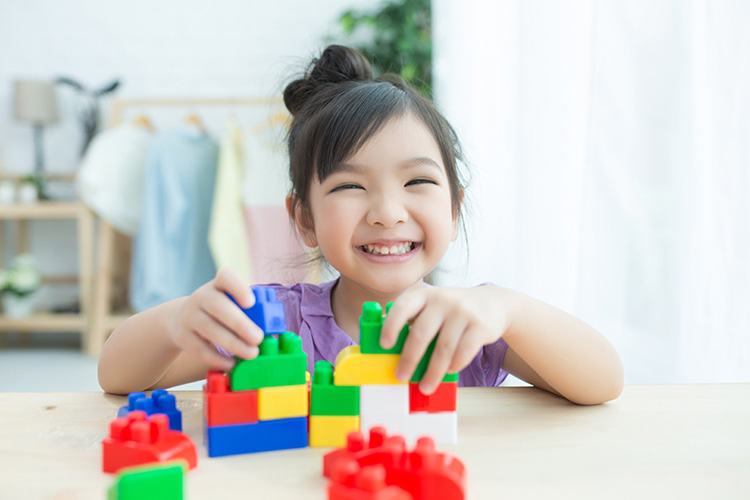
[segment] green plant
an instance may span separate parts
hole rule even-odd
[[[41,276],[36,266],[33,256],[29,254],[24,254],[16,257],[9,269],[0,269],[0,294],[7,293],[22,297],[29,295],[38,289],[41,284]]]
[[[431,7],[430,0],[389,0],[375,11],[362,12],[351,9],[343,13],[339,19],[339,23],[345,34],[351,39],[357,34],[365,34],[363,43],[352,42],[351,45],[369,58],[377,72],[395,72],[414,86],[427,97],[432,97],[432,68]]]

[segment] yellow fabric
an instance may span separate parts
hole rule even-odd
[[[249,283],[253,283],[253,276],[250,255],[250,246],[244,216],[244,203],[242,191],[244,173],[242,143],[239,129],[235,120],[230,120],[227,133],[221,142],[209,232],[209,245],[216,268],[231,267],[237,270]]]

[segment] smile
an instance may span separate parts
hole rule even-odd
[[[360,247],[366,253],[374,255],[402,255],[407,253],[414,249],[414,242],[406,242],[398,245],[385,246],[377,245],[364,245]]]

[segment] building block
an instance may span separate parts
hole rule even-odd
[[[261,328],[266,335],[275,334],[281,334],[287,331],[285,315],[283,303],[278,302],[275,289],[270,287],[257,286],[253,286],[252,291],[255,297],[255,304],[249,308],[241,308],[248,318]],[[232,296],[228,295],[233,302],[239,306]]]
[[[248,360],[239,359],[230,373],[230,384],[233,391],[258,389],[262,387],[270,387],[306,384],[307,356],[302,350],[301,339],[295,333],[287,332],[278,337],[266,336],[259,347],[260,353],[256,358]]]
[[[345,459],[337,462],[331,475],[331,481],[328,487],[328,500],[413,500],[412,495],[398,486],[386,484],[386,470],[381,464],[362,467],[353,459]]]
[[[355,416],[360,414],[360,386],[338,386],[333,384],[333,369],[331,364],[324,360],[320,360],[315,363],[314,377],[311,386],[311,394],[310,415],[324,415]]]
[[[462,462],[456,457],[436,451],[434,441],[428,437],[419,438],[412,452],[407,451],[404,439],[400,436],[388,436],[384,428],[373,428],[369,434],[369,443],[362,432],[351,433],[347,438],[347,446],[324,455],[323,470],[324,476],[352,487],[352,479],[358,472],[352,461],[363,468],[380,465],[385,469],[385,483],[389,486],[397,486],[408,492],[414,500],[464,500],[466,496],[466,469]],[[382,481],[371,481],[373,490],[382,485]]]
[[[151,392],[151,397],[146,396],[144,392],[133,392],[128,395],[128,405],[120,407],[116,417],[125,417],[130,411],[139,410],[143,411],[148,415],[159,413],[165,414],[169,419],[169,428],[173,430],[182,431],[182,414],[176,407],[176,399],[174,395],[170,394],[165,389],[157,389]]]
[[[142,410],[131,411],[126,417],[118,417],[110,423],[110,434],[102,440],[103,449],[102,460],[104,472],[114,473],[125,467],[155,462],[165,462],[169,460],[180,458],[186,460],[190,469],[197,466],[197,454],[195,446],[190,437],[178,431],[170,430],[168,426],[168,417],[163,414],[156,414],[149,417]]]
[[[250,390],[231,392],[229,388],[229,382],[228,377],[225,373],[216,371],[208,371],[207,380],[203,388],[204,416],[208,426],[226,425],[258,422],[258,390]]]
[[[437,338],[436,336],[428,346],[424,355],[418,364],[411,378],[410,382],[420,382],[427,370],[427,368],[436,344]],[[458,382],[458,372],[454,373],[448,373],[443,377],[442,382]]]
[[[359,416],[343,415],[345,416],[335,415],[330,416],[324,415],[311,415],[309,418],[309,446],[314,447],[341,447],[346,445],[346,438],[349,433],[359,430]]]
[[[396,342],[392,348],[387,349],[381,348],[380,341],[381,331],[384,320],[382,308],[380,304],[376,302],[365,302],[362,307],[362,314],[360,317],[360,346],[362,354],[400,354],[409,331],[408,324],[404,326],[400,332]],[[391,308],[392,302],[386,305],[386,312]]]
[[[210,427],[204,426],[206,444],[209,457],[214,457],[306,447],[308,443],[307,420],[306,416],[294,418],[263,421],[251,424],[240,424]]]
[[[303,383],[299,385],[261,388],[257,390],[258,396],[258,417],[260,421],[298,417],[307,417],[308,413],[308,398],[307,385]]]
[[[400,355],[392,354],[362,354],[359,346],[347,346],[337,355],[334,374],[334,384],[338,386],[376,384],[380,385],[393,384],[404,384],[395,377],[395,371]]]
[[[444,412],[456,412],[457,390],[458,382],[444,382],[440,384],[434,393],[428,396],[422,393],[419,389],[419,383],[413,382],[409,384],[409,411],[413,413],[418,412],[427,412],[431,413]]]
[[[153,464],[124,468],[118,472],[114,483],[108,490],[108,500],[184,500],[184,475],[188,466],[184,460],[176,460],[160,464]]]
[[[417,436],[411,435],[411,426],[409,420],[410,415],[390,415],[368,414],[362,414],[360,417],[360,431],[364,433],[369,433],[373,429],[381,427],[386,429],[390,432],[401,436],[412,445],[416,440]],[[427,435],[423,432],[419,436]]]
[[[409,415],[410,400],[409,385],[364,385],[360,387],[360,415],[374,416],[377,415],[405,417]]]
[[[437,444],[453,444],[457,443],[457,412],[442,412],[440,413],[413,413],[409,415],[408,422],[409,428],[407,441],[415,443],[420,436],[430,436]]]

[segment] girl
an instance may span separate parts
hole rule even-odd
[[[323,285],[298,284],[290,287],[276,286],[278,298],[285,304],[288,329],[300,335],[310,368],[319,358],[333,362],[339,350],[359,341],[358,318],[364,301],[394,302],[382,330],[382,346],[391,348],[406,321],[412,325],[395,375],[407,382],[432,339],[437,336],[435,351],[419,388],[430,395],[446,372],[460,371],[459,385],[499,385],[508,373],[578,404],[597,404],[616,398],[623,388],[623,366],[614,348],[595,330],[563,312],[511,290],[490,285],[467,288],[426,287],[424,277],[435,268],[457,234],[463,191],[456,168],[461,153],[453,130],[432,104],[395,76],[373,79],[370,64],[359,52],[340,46],[330,46],[313,62],[307,74],[286,87],[283,99],[293,118],[288,140],[292,188],[286,207],[305,244],[318,249],[341,277]],[[218,346],[248,360],[256,356],[263,334],[225,294],[231,294],[243,308],[255,301],[247,283],[232,269],[221,269],[215,278],[187,297],[176,299],[131,317],[112,332],[99,359],[99,382],[106,392],[124,394],[133,391],[169,387],[203,378],[208,369],[228,370],[234,362],[217,351]]]

